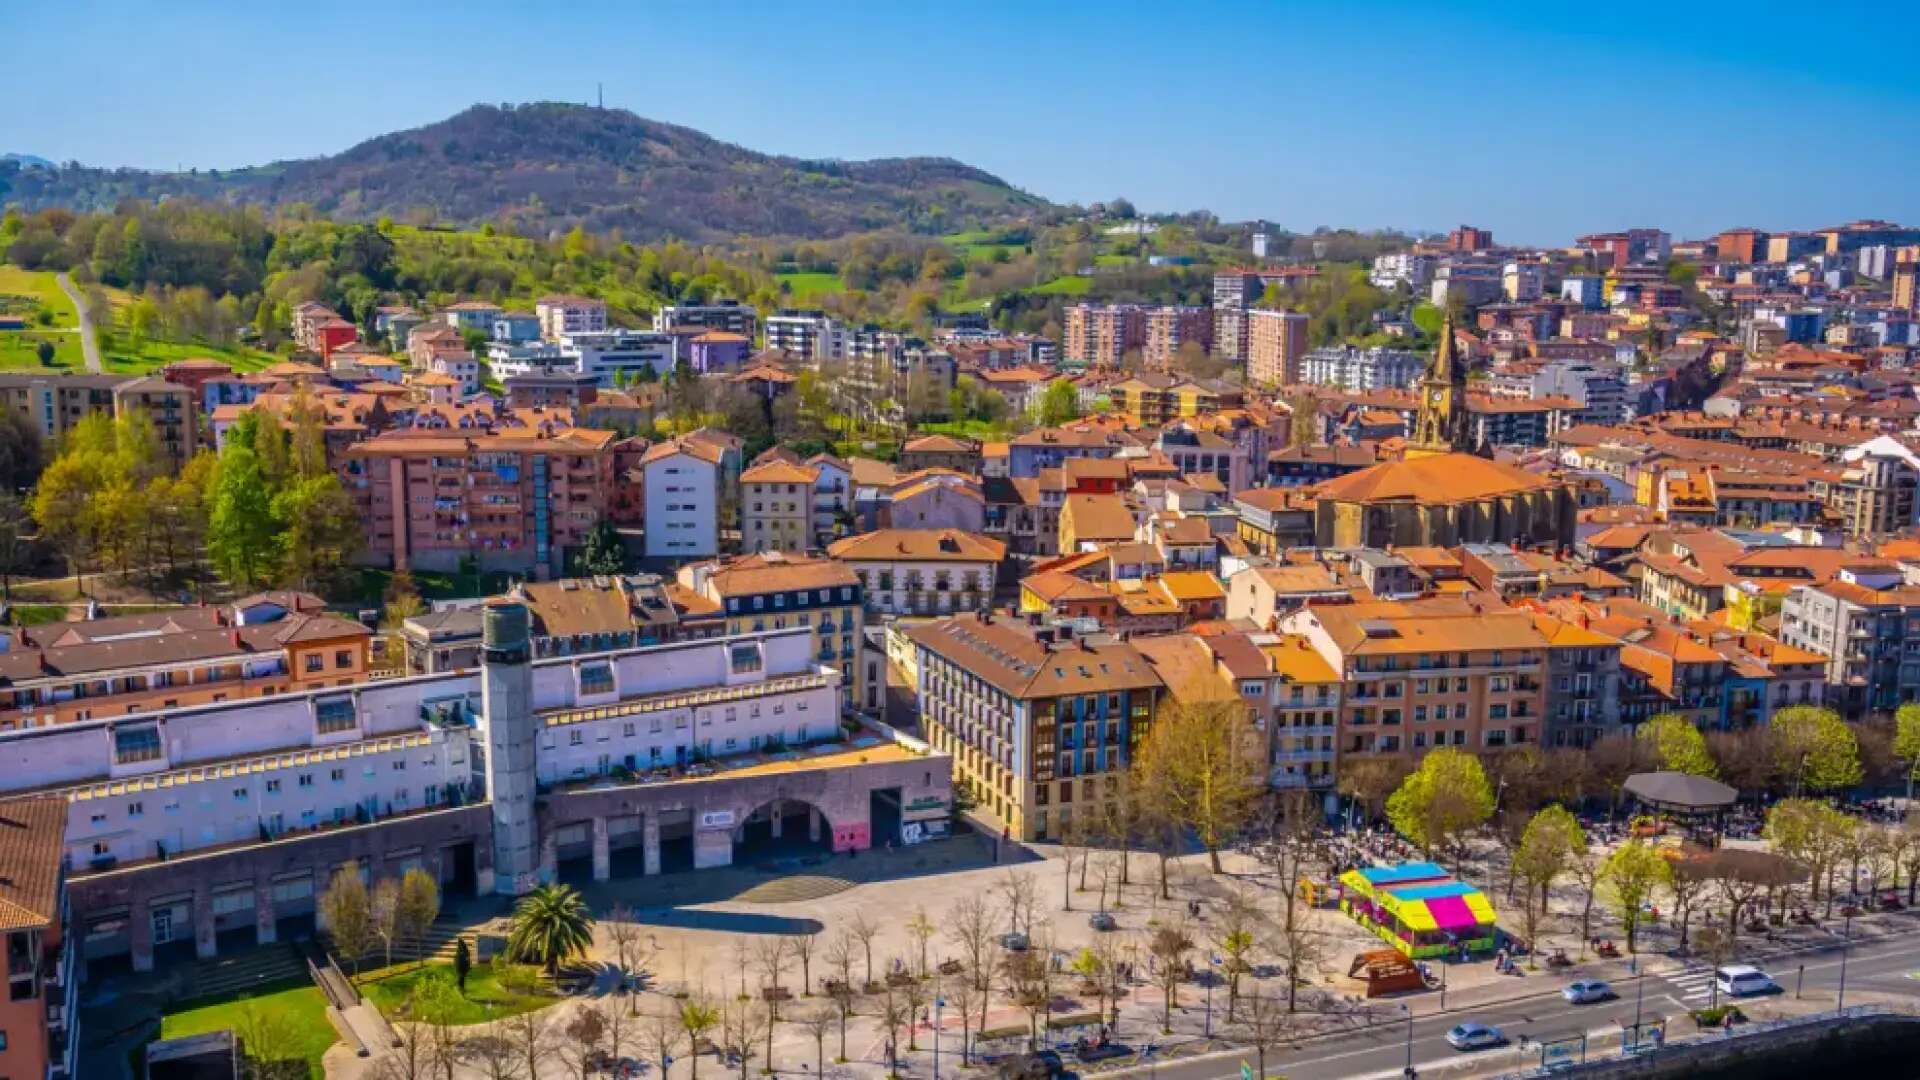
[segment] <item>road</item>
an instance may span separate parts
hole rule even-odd
[[[62,272],[56,275],[58,283],[74,305],[78,316],[79,332],[85,360],[89,372],[97,374],[104,372],[91,313],[82,292],[75,287],[67,273]]]
[[[1711,987],[1704,963],[1685,971],[1614,983],[1617,999],[1588,1005],[1570,1005],[1554,994],[1477,1009],[1415,1018],[1412,1025],[1412,1063],[1421,1074],[1471,1057],[1491,1070],[1538,1063],[1537,1041],[1579,1033],[1618,1036],[1622,1025],[1633,1023],[1637,1006],[1644,1019],[1683,1018],[1688,1010],[1707,1006]],[[1284,1075],[1290,1080],[1339,1080],[1401,1077],[1408,1062],[1408,1024],[1404,1021],[1316,1041],[1293,1051],[1269,1052],[1268,1075]],[[1876,942],[1869,948],[1857,946],[1846,959],[1846,984],[1850,997],[1858,990],[1920,997],[1920,934]],[[1762,964],[1791,997],[1804,964],[1804,996],[1831,1007],[1841,978],[1842,956],[1837,946]],[[1151,1069],[1154,1080],[1240,1080],[1240,1061],[1255,1062],[1251,1050],[1168,1064]],[[1452,1050],[1443,1037],[1451,1025],[1470,1020],[1499,1026],[1514,1045],[1469,1055]],[[1676,1035],[1692,1033],[1691,1022],[1672,1028]],[[1136,1078],[1150,1070],[1131,1070]],[[1523,1035],[1528,1049],[1518,1048]]]

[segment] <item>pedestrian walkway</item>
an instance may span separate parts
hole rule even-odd
[[[1694,967],[1666,976],[1667,980],[1676,987],[1676,997],[1690,1007],[1704,1007],[1712,997],[1713,969],[1703,966]]]

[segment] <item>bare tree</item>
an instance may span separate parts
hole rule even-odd
[[[978,996],[981,1010],[981,1027],[985,1025],[986,999],[991,985],[994,941],[993,913],[984,895],[977,892],[968,894],[950,909],[946,919],[946,938],[960,951],[963,968]]]
[[[383,945],[384,956],[383,967],[391,967],[393,945],[402,932],[399,883],[392,879],[382,879],[376,883],[372,895],[371,912],[373,933]]]
[[[1037,900],[1035,882],[1030,875],[1016,869],[1009,869],[1002,876],[997,889],[1008,915],[1010,931],[1014,933],[1031,932]]]
[[[824,1045],[828,1034],[833,1028],[836,1018],[836,1010],[830,1007],[814,1006],[804,1010],[791,1021],[804,1030],[815,1043],[816,1050],[815,1075],[824,1078]]]
[[[772,1022],[769,1015],[759,1003],[743,999],[732,1002],[723,1007],[720,1023],[721,1040],[725,1050],[736,1058],[741,1080],[746,1080],[749,1063],[756,1055],[761,1036],[771,1031]]]
[[[1268,1051],[1283,1041],[1289,1032],[1293,1010],[1271,997],[1261,994],[1256,990],[1246,998],[1236,1026],[1247,1042],[1255,1048],[1258,1069],[1255,1076],[1266,1078],[1266,1063]]]
[[[661,1080],[667,1080],[672,1057],[685,1040],[685,1034],[679,1014],[675,1012],[649,1015],[642,1027],[639,1040],[644,1052],[650,1055],[659,1066]]]
[[[917,961],[916,976],[925,979],[929,973],[927,949],[928,942],[938,930],[929,919],[923,906],[917,906],[912,917],[907,924],[906,929],[917,945]]]
[[[597,924],[606,934],[614,949],[617,963],[623,976],[633,974],[641,949],[642,931],[633,908],[623,903],[617,903],[609,909]]]
[[[978,989],[972,972],[967,969],[963,960],[958,971],[946,978],[946,995],[951,998],[961,1018],[960,1030],[963,1067],[969,1064],[969,1036],[972,1029],[970,1017],[974,1004],[982,992]]]
[[[765,981],[763,988],[763,998],[772,1006],[772,1020],[778,1021],[778,999],[781,992],[780,977],[785,965],[787,950],[786,938],[769,936],[758,940],[755,945],[755,961]]]
[[[1592,938],[1591,919],[1595,898],[1600,882],[1600,869],[1602,861],[1598,853],[1591,850],[1575,853],[1568,865],[1568,874],[1575,884],[1582,899],[1582,906],[1580,914],[1581,938],[1581,959],[1585,958],[1587,948]]]
[[[856,911],[846,928],[846,932],[861,946],[865,961],[865,981],[870,985],[874,982],[872,962],[872,945],[880,929],[867,916],[864,911]]]
[[[748,997],[747,982],[747,974],[753,958],[754,939],[743,934],[734,936],[729,949],[729,954],[737,971],[739,984],[738,997],[744,999]]]
[[[462,1044],[463,1060],[479,1072],[483,1080],[520,1080],[524,1076],[519,1049],[500,1021],[486,1024],[480,1034],[470,1037]]]
[[[1051,960],[1051,945],[1034,941],[1028,949],[1007,952],[1002,961],[1002,972],[1008,995],[1029,1015],[1029,1047],[1036,1043],[1039,1025],[1044,1020],[1050,1025],[1054,972]]]
[[[889,1077],[896,1074],[898,1058],[898,1033],[900,1028],[911,1023],[910,1007],[899,987],[895,987],[890,981],[883,981],[877,988],[877,1000],[882,1025],[887,1032],[887,1069]]]
[[[579,1080],[587,1080],[588,1075],[604,1050],[608,1020],[597,1002],[580,1002],[562,1030],[564,1037],[556,1041],[556,1053],[563,1063],[574,1071]]]
[[[510,1017],[503,1021],[504,1032],[513,1042],[527,1078],[537,1078],[540,1074],[540,1064],[551,1056],[553,1048],[552,1017],[547,1010],[534,1010]]]
[[[812,994],[812,987],[810,971],[810,961],[817,944],[817,931],[810,930],[789,935],[786,940],[790,949],[803,966],[803,980],[802,997]]]
[[[428,1080],[434,1073],[434,1040],[432,1034],[425,1025],[413,1023],[398,1023],[391,1026],[393,1037],[392,1044],[379,1059],[375,1067],[375,1074],[378,1080]]]
[[[1164,995],[1163,1012],[1163,1032],[1171,1033],[1171,1013],[1178,1003],[1178,988],[1188,975],[1188,954],[1194,949],[1194,942],[1185,920],[1156,927],[1148,937],[1147,948],[1156,963],[1155,978]]]

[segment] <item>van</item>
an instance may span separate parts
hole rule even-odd
[[[1755,967],[1743,965],[1733,965],[1716,969],[1714,976],[1719,993],[1732,997],[1740,997],[1773,992],[1779,989],[1774,981],[1763,971]]]

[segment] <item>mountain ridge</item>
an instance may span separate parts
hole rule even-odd
[[[616,230],[637,241],[673,238],[709,242],[745,235],[817,239],[887,229],[934,233],[1001,224],[1053,209],[1051,202],[1019,190],[993,174],[948,157],[893,157],[850,162],[763,154],[686,127],[644,118],[626,110],[543,102],[508,106],[478,104],[436,123],[370,137],[335,154],[229,170],[176,172],[90,167],[29,168],[0,161],[0,203],[82,210],[109,208],[123,198],[188,197],[280,208],[304,203],[329,216],[471,225],[492,223],[537,233],[581,226],[596,233]]]

